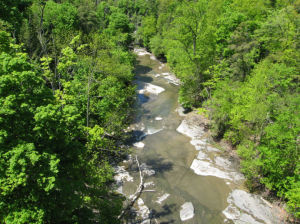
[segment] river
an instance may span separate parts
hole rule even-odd
[[[179,114],[178,93],[179,89],[178,81],[170,72],[167,66],[159,61],[151,54],[142,49],[135,49],[137,56],[138,64],[135,69],[137,89],[136,118],[130,129],[135,135],[135,141],[133,149],[134,153],[138,158],[143,171],[145,182],[145,190],[136,204],[138,214],[144,218],[140,223],[192,223],[203,224],[238,223],[281,223],[274,215],[272,206],[259,197],[248,193],[244,189],[242,175],[232,169],[219,167],[230,162],[219,149],[215,148],[210,138],[201,133],[201,140],[196,138],[186,129],[194,128],[183,122],[187,118]],[[133,160],[125,162],[123,167],[129,172],[122,182],[122,187],[118,190],[128,197],[134,193],[139,183],[139,173]],[[190,143],[194,139],[194,146]],[[267,212],[260,212],[261,208]]]

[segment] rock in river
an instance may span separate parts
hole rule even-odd
[[[281,223],[277,215],[276,216],[277,212],[259,196],[248,193],[242,190],[237,189],[232,192],[229,196],[227,200],[229,205],[223,212],[227,219],[233,220],[234,223],[239,224],[242,220],[244,223],[255,224],[263,223],[268,224],[276,224]]]
[[[164,91],[165,91],[165,89],[159,86],[144,82],[140,81],[137,82],[138,86],[138,90],[139,94],[152,94],[157,95]]]
[[[185,203],[181,206],[180,215],[181,220],[184,221],[188,220],[194,217],[194,208],[192,203],[191,202],[187,202]]]

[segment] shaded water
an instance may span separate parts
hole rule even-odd
[[[155,171],[155,175],[151,176],[145,176],[145,182],[153,182],[154,186],[147,187],[147,189],[155,190],[150,192],[144,192],[141,197],[151,211],[153,217],[160,223],[183,223],[180,219],[180,207],[186,202],[192,202],[195,212],[194,217],[184,223],[211,224],[224,223],[225,216],[221,213],[227,206],[227,198],[231,190],[224,180],[216,177],[208,176],[198,176],[189,168],[195,158],[197,153],[195,149],[190,143],[190,139],[176,131],[183,118],[179,116],[176,110],[179,106],[177,101],[179,87],[168,82],[162,75],[158,76],[156,75],[169,72],[165,65],[162,69],[159,61],[151,59],[149,55],[141,55],[137,57],[139,63],[136,67],[136,79],[140,89],[144,82],[153,84],[161,87],[166,90],[157,95],[153,94],[148,95],[138,94],[138,99],[137,106],[138,110],[135,125],[145,146],[143,149],[136,149],[136,153],[141,163],[145,163]],[[138,173],[130,173],[134,178],[134,182],[127,182],[123,188],[125,194],[129,195],[133,194],[139,181]],[[169,197],[160,203],[155,202],[164,194],[169,194]],[[144,138],[142,133],[151,133]],[[163,120],[156,120],[155,117],[161,117]]]

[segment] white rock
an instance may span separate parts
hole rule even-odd
[[[205,176],[213,176],[224,179],[228,179],[231,180],[231,178],[228,173],[225,172],[213,166],[210,162],[202,161],[203,160],[194,159],[190,168],[198,175]]]
[[[157,68],[161,70],[165,65],[166,64],[162,64],[161,62],[161,65]]]
[[[134,53],[140,56],[148,55],[152,55],[144,49],[140,48],[141,49],[134,49]]]
[[[200,150],[197,156],[197,159],[200,160],[206,160],[211,161],[211,160],[208,156],[208,155],[201,151]]]
[[[161,196],[157,198],[156,202],[159,204],[160,204],[170,196],[170,194],[166,193]]]
[[[151,166],[149,166],[144,163],[143,162],[140,166],[142,172],[146,175],[151,176],[155,174],[155,170],[153,170]]]
[[[175,110],[179,115],[180,116],[184,117],[187,116],[184,112],[184,108],[180,106],[181,107],[179,107]]]
[[[232,170],[232,164],[229,160],[222,157],[217,156],[216,158],[215,156],[215,161],[216,165],[221,166],[219,167],[225,168],[229,170]]]
[[[255,224],[259,224],[263,221],[262,223],[269,224],[275,224],[280,223],[279,218],[274,214],[272,210],[267,203],[264,202],[261,197],[246,192],[242,190],[234,190],[227,199],[229,206],[222,213],[229,219],[233,220],[236,224],[244,223]]]
[[[164,129],[157,129],[149,127],[147,130],[147,135],[151,135],[159,132],[163,130]]]
[[[165,89],[159,86],[151,84],[152,83],[148,83],[139,81],[137,82],[138,86],[138,93],[141,94],[147,94],[145,93],[157,95],[163,92],[164,90],[165,92]]]
[[[206,144],[207,143],[203,140],[198,139],[194,139],[190,141],[191,144],[195,146],[203,146],[203,148]]]
[[[194,146],[197,151],[204,150],[205,150],[205,146],[206,148],[205,144],[207,144],[203,141],[198,139],[194,139],[189,142],[193,145],[194,145]]]
[[[262,224],[264,223],[259,222],[256,220],[251,216],[247,214],[242,213],[239,219],[234,222],[237,224],[242,224],[246,223],[251,224]]]
[[[151,55],[150,58],[152,60],[157,60],[157,58],[153,55]]]
[[[210,152],[220,152],[220,150],[216,148],[209,146],[207,146],[206,150]]]
[[[240,212],[237,208],[232,205],[229,205],[222,213],[224,214],[227,219],[234,220],[238,219],[240,216]]]
[[[232,177],[234,181],[234,182],[238,182],[244,180],[245,179],[244,175],[238,172],[230,172],[230,174]]]
[[[171,83],[175,85],[179,85],[180,84],[180,80],[174,75],[169,73],[162,73],[162,74],[166,80],[170,83]]]
[[[188,124],[189,123],[185,120],[183,120],[179,127],[175,130],[178,130],[176,131],[183,134],[191,138],[194,138],[202,136],[204,133],[204,128],[196,125]]]
[[[185,203],[181,206],[180,215],[181,220],[184,221],[188,220],[194,217],[194,208],[192,203],[191,202],[187,202]]]
[[[145,144],[142,142],[137,142],[133,144],[135,147],[140,148],[144,148]]]
[[[155,117],[155,120],[158,121],[162,120],[164,118],[160,117]]]
[[[122,185],[118,186],[118,188],[116,189],[116,193],[117,192],[121,194],[123,194],[123,186]]]
[[[145,188],[151,186],[155,186],[155,185],[153,181],[149,182],[144,183],[144,186]]]
[[[156,74],[155,77],[160,77],[160,74]]]
[[[129,172],[125,170],[125,167],[123,166],[119,166],[115,167],[116,176],[115,174],[114,178],[117,181],[124,181],[133,182],[133,177],[129,175]]]
[[[142,218],[145,221],[147,221],[149,218],[150,212],[149,208],[145,205],[143,200],[140,197],[137,202],[138,208],[139,208],[137,212],[138,212],[138,213]],[[147,223],[148,223],[148,222],[144,222]]]

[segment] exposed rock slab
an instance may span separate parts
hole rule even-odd
[[[242,190],[234,190],[229,196],[227,200],[229,205],[223,212],[227,219],[229,219],[238,224],[242,222],[252,224],[262,224],[260,223],[269,224],[277,224],[281,223],[279,219],[270,205],[264,201],[261,197],[246,192]]]
[[[187,119],[184,119],[180,125],[176,130],[180,133],[185,135],[193,139],[199,137],[200,137],[204,134],[204,130],[203,128],[198,126],[195,124],[190,123]]]
[[[184,221],[188,220],[194,217],[194,208],[192,203],[191,202],[188,202],[184,203],[181,207],[180,214],[180,218],[183,222]]]
[[[205,176],[214,176],[219,178],[232,180],[232,179],[228,173],[221,170],[213,166],[214,165],[210,162],[205,161],[196,159],[194,159],[190,168],[198,175]]]
[[[165,89],[159,86],[151,84],[152,83],[141,82],[143,81],[139,81],[137,82],[138,86],[138,93],[141,94],[150,94],[157,95],[163,92],[164,90],[165,92]]]

